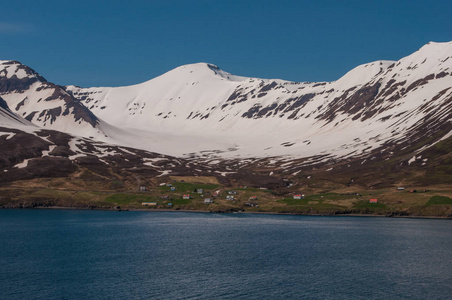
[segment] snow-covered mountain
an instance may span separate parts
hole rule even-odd
[[[367,156],[376,151],[389,151],[390,146],[421,143],[424,148],[452,134],[452,42],[446,43],[429,43],[411,55],[396,61],[378,61],[359,66],[333,82],[292,82],[276,79],[263,79],[234,76],[211,64],[201,63],[182,66],[141,84],[123,87],[104,87],[82,88],[74,86],[61,87],[48,82],[36,72],[16,61],[0,61],[0,96],[15,114],[42,128],[57,130],[100,141],[181,157],[203,157],[207,159],[225,158],[234,159],[280,157],[297,159],[321,156],[323,161]],[[434,140],[425,139],[436,135]]]
[[[0,97],[4,100],[11,111],[16,114],[19,118],[24,119],[41,128],[48,128],[83,136],[100,136],[105,135],[104,128],[109,128],[109,125],[99,119],[88,109],[77,100],[67,93],[63,87],[54,84],[47,81],[35,71],[28,67],[16,61],[0,61]]]
[[[201,63],[182,66],[149,81],[133,86],[110,88],[82,88],[70,86],[65,89],[79,100],[99,118],[130,133],[129,136],[110,134],[116,142],[178,156],[196,153],[203,156],[242,157],[262,157],[286,155],[293,157],[308,157],[321,154],[337,158],[365,154],[387,143],[402,142],[437,130],[451,119],[452,71],[452,42],[446,43],[429,43],[414,53],[398,61],[379,61],[358,66],[335,82],[294,82],[242,77],[232,75],[211,64]]]

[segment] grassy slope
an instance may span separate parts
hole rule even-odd
[[[9,182],[0,187],[0,206],[11,207],[63,206],[85,208],[111,208],[117,206],[124,208],[143,208],[141,202],[158,202],[158,208],[168,208],[168,203],[173,203],[173,209],[191,209],[211,211],[231,211],[235,210],[318,214],[359,213],[365,214],[435,216],[452,216],[452,138],[448,138],[420,153],[428,161],[418,160],[408,165],[401,166],[409,157],[397,158],[366,164],[358,163],[355,168],[344,165],[342,169],[335,167],[331,173],[319,170],[299,173],[299,177],[290,179],[295,183],[292,187],[273,190],[264,190],[256,188],[235,186],[224,186],[213,176],[183,176],[164,178],[159,178],[138,174],[111,171],[98,174],[85,168],[81,168],[66,178],[39,178]],[[222,191],[213,204],[204,204],[203,200],[217,190]],[[237,191],[236,200],[232,201],[225,199],[229,190]],[[296,193],[307,194],[304,200],[294,200],[291,196]],[[168,186],[159,186],[165,180],[177,189],[172,192]],[[140,185],[146,186],[148,190],[144,192],[137,192]],[[191,194],[191,200],[182,199],[183,194]],[[378,198],[378,204],[369,203],[370,198]],[[193,192],[200,188],[204,189],[203,195]],[[397,191],[396,186],[405,186],[405,191]],[[249,201],[251,196],[257,196],[258,200]],[[259,206],[246,206],[250,201]],[[354,178],[354,183],[349,186],[350,178]],[[415,189],[416,193],[408,192]]]
[[[90,181],[89,189],[82,185],[78,185],[72,181],[64,185],[65,180],[58,178],[48,179],[44,178],[18,182],[8,186],[0,187],[0,206],[11,207],[27,207],[60,206],[84,208],[113,208],[117,206],[130,209],[150,209],[169,208],[167,203],[173,203],[172,209],[200,210],[211,211],[232,211],[269,212],[315,214],[345,214],[350,213],[388,215],[446,216],[452,217],[452,188],[447,185],[430,186],[425,192],[423,188],[416,187],[417,192],[411,193],[408,186],[405,191],[398,191],[394,188],[371,190],[358,187],[344,187],[327,192],[316,192],[306,193],[305,199],[295,200],[292,196],[296,191],[289,191],[284,195],[280,195],[282,191],[275,191],[243,187],[227,188],[215,183],[210,179],[198,179],[198,182],[180,182],[168,181],[172,186],[176,187],[176,191],[171,191],[169,186],[156,184],[147,186],[148,190],[144,192],[133,191],[133,185],[124,179],[125,185],[121,191],[114,190],[106,180]],[[204,204],[204,198],[211,197],[212,192],[220,190],[220,194],[212,204]],[[141,202],[158,202],[158,207],[142,207]],[[235,200],[226,200],[226,196],[230,190],[236,191]],[[194,189],[204,188],[204,194],[194,193]],[[188,193],[192,196],[190,200],[182,199],[182,195]],[[372,198],[377,198],[379,203],[373,204],[368,202]],[[248,200],[253,196],[257,196],[258,200]],[[250,207],[248,203],[259,204]],[[299,191],[305,194],[304,189]]]

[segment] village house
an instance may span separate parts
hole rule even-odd
[[[256,200],[259,198],[256,196],[252,196],[248,199],[251,200]]]
[[[401,191],[405,189],[404,187],[398,187],[397,190]]]
[[[211,195],[214,197],[218,197],[220,192],[221,191],[216,191]]]
[[[184,194],[182,198],[185,199],[190,199],[191,198],[189,194]]]
[[[378,201],[375,197],[374,199],[370,199],[369,202],[370,203],[378,203]]]
[[[234,200],[234,196],[232,195],[227,195],[226,198],[226,200]]]
[[[139,191],[146,191],[146,187],[144,186],[140,186],[139,189]]]
[[[228,194],[232,195],[236,195],[238,193],[235,191],[228,191]]]
[[[176,191],[176,188],[175,187],[171,187],[170,190],[172,191]]]
[[[204,200],[204,204],[209,204],[213,202],[211,198],[205,198]]]
[[[303,199],[303,195],[301,194],[295,194],[293,197],[293,199]]]
[[[142,202],[142,206],[156,206],[159,204],[156,202]]]
[[[198,194],[202,194],[203,193],[203,189],[196,189],[196,191]]]

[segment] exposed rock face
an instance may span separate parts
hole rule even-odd
[[[0,96],[0,107],[4,109],[5,110],[10,111],[10,110],[5,100],[3,100]]]

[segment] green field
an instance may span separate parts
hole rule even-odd
[[[363,200],[355,203],[352,207],[353,209],[364,210],[379,211],[387,209],[388,207],[386,204],[382,203],[369,203],[369,201]]]
[[[366,214],[387,215],[452,217],[452,191],[448,185],[439,185],[435,187],[411,186],[403,184],[388,188],[376,189],[368,189],[361,187],[321,188],[297,188],[262,189],[254,187],[223,185],[209,177],[200,178],[196,177],[184,177],[177,180],[171,179],[171,185],[175,187],[176,191],[171,191],[169,185],[161,185],[161,181],[149,181],[145,183],[147,190],[138,192],[138,184],[125,180],[121,181],[117,180],[111,185],[109,181],[89,182],[85,184],[78,178],[66,181],[61,178],[52,179],[45,178],[19,182],[13,185],[0,186],[0,207],[68,207],[98,209],[110,209],[114,208],[129,209],[145,208],[162,209],[168,208],[168,204],[172,202],[172,208],[178,210],[201,210],[219,212],[244,211],[257,212],[271,212],[301,214]],[[210,198],[212,193],[219,190],[221,195],[213,199],[214,203],[204,205],[203,198]],[[229,191],[236,191],[234,201],[226,200]],[[143,207],[141,202],[158,202],[157,206]],[[304,199],[293,199],[293,194],[305,194]],[[396,186],[405,186],[406,191],[398,191]],[[371,198],[377,198],[379,203],[368,203]],[[190,194],[191,199],[182,199],[183,194]],[[204,190],[202,195],[194,191],[201,188]],[[257,199],[249,200],[254,195]]]
[[[427,203],[427,205],[452,205],[452,198],[451,198],[444,196],[440,196],[434,195],[436,196],[431,197]]]
[[[183,182],[171,182],[172,187],[173,187],[177,188],[175,192],[191,194],[195,192],[195,189],[203,189],[205,193],[206,191],[212,192],[220,187],[219,185],[213,184],[199,184]],[[159,189],[164,192],[169,192],[171,191],[171,187],[169,187],[165,185],[166,186],[160,186]]]
[[[302,199],[293,199],[293,197],[289,198],[284,198],[283,200],[277,201],[281,203],[285,203],[288,205],[306,205],[310,203],[311,201],[311,204],[316,202],[320,203],[324,203],[326,201],[332,202],[337,201],[352,199],[356,199],[359,197],[354,194],[349,194],[329,193],[322,193],[320,194],[307,195]]]
[[[106,197],[105,200],[106,202],[113,203],[119,205],[130,205],[137,204],[141,205],[142,202],[157,202],[157,199],[154,197],[142,194],[139,195],[135,194],[131,194],[120,193],[116,194],[112,194]]]

